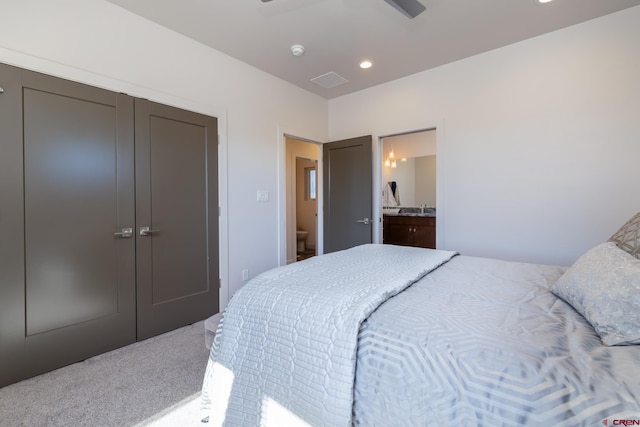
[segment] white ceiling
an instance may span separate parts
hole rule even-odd
[[[409,19],[382,0],[275,0],[265,3],[257,0],[107,0],[113,3],[309,91],[328,99],[354,92],[578,23],[640,4],[640,0],[557,0],[541,5],[535,0],[420,0],[428,9],[414,19]],[[346,79],[347,83],[328,89],[313,83],[311,79],[333,71]],[[305,53],[297,58],[291,54],[290,46],[301,43],[305,48]],[[359,63],[364,59],[370,59],[375,65],[367,70],[359,69]]]

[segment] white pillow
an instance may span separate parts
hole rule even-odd
[[[606,242],[595,247],[580,257],[552,287],[552,292],[570,304],[590,323],[605,345],[623,345],[640,344],[640,261],[618,247],[612,242]]]

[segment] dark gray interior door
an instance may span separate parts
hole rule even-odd
[[[324,202],[324,252],[328,253],[372,242],[372,140],[371,135],[323,144]]]
[[[137,279],[137,335],[140,340],[201,320],[219,311],[218,220],[218,187],[217,172],[218,152],[217,119],[144,100],[136,100],[136,187]]]
[[[13,294],[3,304],[14,305],[24,312],[22,317],[12,317],[10,325],[20,326],[20,335],[14,330],[8,335],[21,338],[22,364],[13,365],[18,369],[22,365],[24,375],[29,376],[63,366],[135,341],[135,244],[133,238],[115,234],[134,225],[134,185],[133,97],[23,70],[15,74],[18,80],[5,87],[3,98],[13,103],[11,116],[17,121],[3,124],[3,158],[5,154],[5,143],[11,147],[9,154],[18,146],[23,150],[22,177],[16,174],[20,166],[12,165],[11,192],[22,189],[24,199],[7,206],[12,222],[19,211],[24,228],[11,231],[10,237],[17,244],[15,233],[20,232],[22,241],[15,246],[16,252],[24,250],[22,295]],[[10,288],[17,288],[18,274],[10,277]],[[5,141],[5,125],[13,130]]]

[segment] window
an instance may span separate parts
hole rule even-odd
[[[316,167],[309,167],[304,169],[305,177],[305,200],[314,200],[317,198],[316,183]]]

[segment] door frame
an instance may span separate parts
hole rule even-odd
[[[294,139],[316,145],[318,146],[317,177],[317,229],[316,254],[320,255],[324,253],[324,244],[323,235],[324,231],[323,214],[323,174],[322,170],[323,166],[323,158],[322,147],[324,143],[310,138],[297,136],[299,135],[294,132],[278,127],[278,134],[279,141],[278,148],[278,190],[279,196],[278,211],[278,266],[287,265],[287,224],[291,219],[287,213],[288,196],[287,187],[287,157],[286,138]]]
[[[444,120],[436,120],[426,125],[409,130],[390,130],[390,131],[373,135],[374,141],[373,160],[374,164],[373,171],[374,178],[373,189],[374,220],[379,226],[374,228],[373,243],[382,243],[383,235],[382,211],[383,165],[383,139],[386,138],[430,130],[435,130],[436,134],[436,206],[437,210],[436,233],[436,249],[446,249],[445,238],[445,209],[444,178],[443,167],[446,158],[445,153],[445,127]]]

